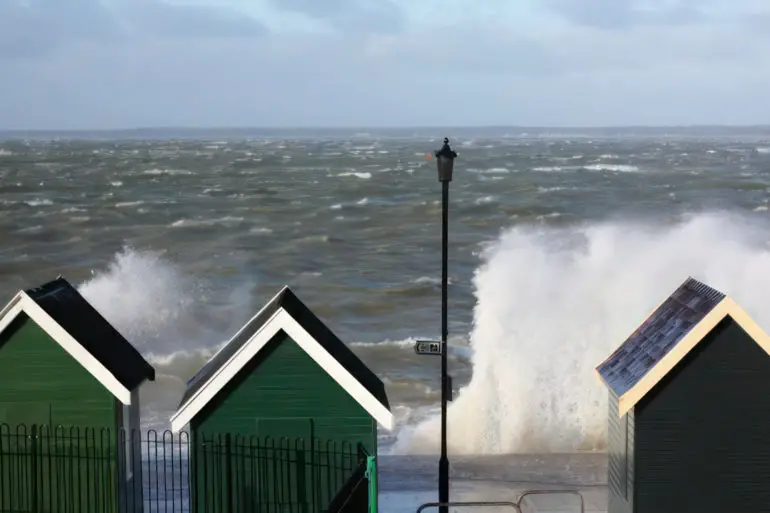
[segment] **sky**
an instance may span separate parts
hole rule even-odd
[[[105,0],[0,0],[0,129],[107,129],[145,127],[226,127],[541,126],[694,125],[703,124],[770,124],[770,3],[766,0]]]

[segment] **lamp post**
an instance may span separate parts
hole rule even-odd
[[[444,143],[441,149],[435,152],[439,180],[442,185],[442,271],[441,346],[441,444],[439,464],[438,493],[438,499],[440,503],[447,503],[449,499],[449,462],[447,452],[447,404],[451,399],[452,387],[451,378],[448,374],[447,359],[448,320],[447,316],[448,306],[448,214],[449,184],[452,179],[454,160],[457,156],[456,152],[451,149],[448,138],[444,138]],[[439,513],[448,513],[448,507],[444,506],[439,508]]]

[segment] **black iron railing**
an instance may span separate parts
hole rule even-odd
[[[74,427],[14,426],[0,424],[0,513],[157,513],[323,512],[345,486],[366,458],[366,453],[349,443],[318,440],[239,436],[230,434],[208,435],[152,431],[130,431]]]

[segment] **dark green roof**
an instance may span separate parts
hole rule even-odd
[[[155,377],[155,370],[141,355],[65,278],[60,277],[41,286],[25,291],[28,296],[54,320],[79,344],[108,370],[127,390],[133,390],[146,380],[154,381]]]

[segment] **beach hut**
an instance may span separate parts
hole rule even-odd
[[[384,385],[370,369],[308,309],[288,287],[284,288],[234,335],[189,382],[178,410],[171,419],[172,431],[177,432],[188,425],[194,449],[191,453],[193,501],[200,511],[258,511],[281,504],[308,511],[325,511],[340,488],[354,477],[350,466],[345,471],[338,469],[344,446],[376,457],[378,424],[387,429],[392,429],[393,419]]]
[[[57,511],[64,503],[80,511],[119,511],[136,511],[133,493],[141,494],[141,482],[138,444],[131,447],[122,431],[139,430],[139,407],[138,388],[145,380],[154,380],[154,370],[127,340],[120,335],[65,279],[60,277],[37,288],[19,292],[0,312],[0,466],[0,504],[0,511]]]
[[[609,390],[608,450],[609,454],[609,513],[676,513],[729,511],[733,513],[770,511],[770,404],[770,339],[732,298],[690,277],[651,314],[631,336],[595,370]]]

